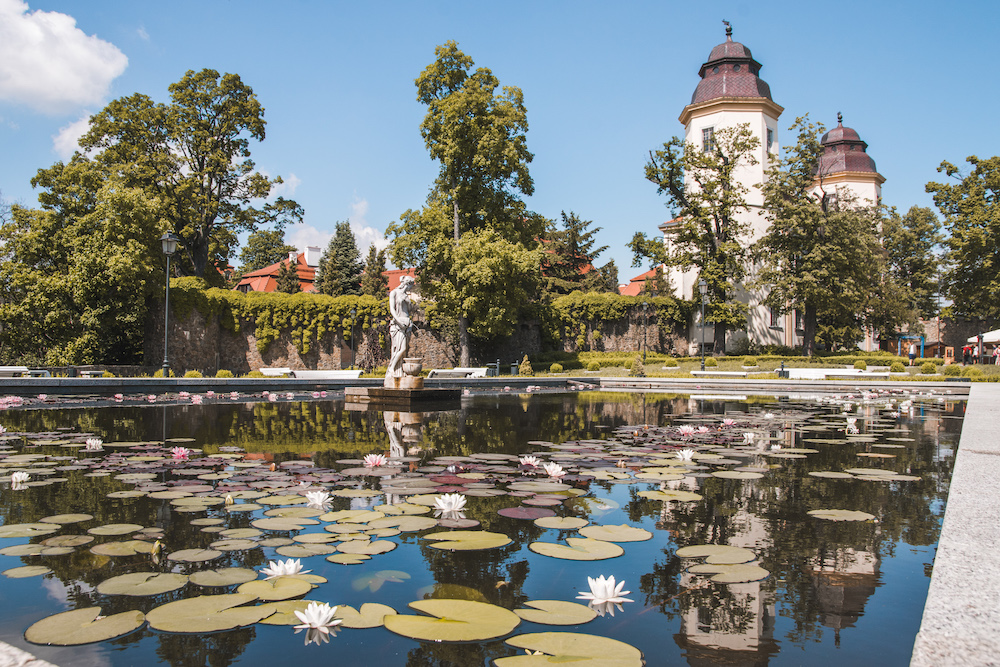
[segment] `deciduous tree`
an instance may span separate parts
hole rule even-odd
[[[925,318],[934,317],[938,311],[939,278],[939,262],[935,252],[942,239],[940,232],[940,222],[931,208],[912,206],[903,217],[892,211],[882,222],[882,233],[891,275],[903,290],[907,303]]]
[[[296,247],[286,244],[284,229],[258,230],[250,234],[245,245],[240,252],[241,272],[245,273],[257,270],[272,265],[288,258],[289,254],[297,252]]]

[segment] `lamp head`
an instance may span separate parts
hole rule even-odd
[[[176,251],[181,238],[172,232],[166,232],[160,239],[163,253],[168,256],[172,256]]]

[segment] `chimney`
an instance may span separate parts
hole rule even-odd
[[[318,266],[321,255],[321,251],[320,247],[314,246],[310,246],[306,248],[305,258],[307,266],[314,267]]]
[[[288,254],[288,261],[293,265],[297,265],[297,257],[298,253],[295,251],[290,251]]]

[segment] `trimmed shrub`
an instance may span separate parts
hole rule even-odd
[[[102,374],[101,378],[112,378],[116,377],[114,374],[109,371],[105,370]]]
[[[564,369],[562,365],[558,363],[554,363],[550,365],[549,370],[550,373],[562,373]]]
[[[601,367],[599,362],[595,360],[590,362],[587,367],[587,371],[596,372],[600,371]]]
[[[758,361],[756,357],[748,356],[744,358],[742,365],[748,367],[755,367],[758,365]]]
[[[951,364],[943,367],[943,374],[948,377],[957,377],[961,375],[962,370],[961,366],[955,364]]]
[[[163,372],[162,368],[154,372],[152,377],[157,378],[163,378]],[[169,372],[169,377],[176,377],[176,373],[171,369]]]
[[[519,375],[524,376],[534,376],[534,372],[530,362],[527,355],[524,356],[519,366],[518,371]]]
[[[675,368],[679,366],[677,359],[673,357],[667,357],[664,361],[664,367]]]
[[[203,374],[196,370],[190,370],[184,373],[184,378],[204,378]]]
[[[855,361],[853,365],[855,369],[863,371],[867,369],[867,364],[864,360],[858,359],[860,360]]]
[[[920,371],[921,374],[929,375],[930,374],[937,374],[937,366],[932,362],[928,361],[921,364]]]
[[[962,373],[963,376],[972,378],[976,377],[980,377],[984,375],[984,373],[979,367],[975,366],[967,366]]]
[[[895,373],[901,373],[906,372],[906,369],[902,362],[896,361],[891,364],[890,368],[890,372]]]
[[[217,371],[215,378],[233,378],[234,374],[229,370],[225,369],[221,369]]]
[[[258,370],[254,370],[250,372],[244,377],[257,379],[267,377],[263,373]]]
[[[718,365],[718,361],[713,357],[707,357],[705,360],[705,366],[708,367],[717,367]]]
[[[631,365],[630,372],[630,376],[637,377],[645,377],[645,369],[642,360],[641,356],[636,356],[633,360]]]

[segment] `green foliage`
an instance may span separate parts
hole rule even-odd
[[[977,366],[973,365],[974,366],[968,366],[962,371],[962,376],[966,377],[975,378],[980,377],[984,375],[982,369]]]
[[[388,278],[385,274],[386,268],[386,249],[377,250],[373,243],[370,247],[361,282],[361,294],[371,296],[380,299],[386,298],[388,291]]]
[[[788,149],[785,158],[767,170],[767,179],[763,187],[766,213],[770,226],[754,250],[762,265],[754,284],[758,288],[770,290],[764,303],[782,313],[794,308],[803,313],[804,330],[803,347],[807,355],[813,354],[817,339],[831,348],[851,345],[865,325],[888,332],[913,319],[902,291],[889,273],[879,235],[881,219],[877,209],[864,207],[851,200],[848,192],[820,181],[821,195],[812,194],[822,148],[819,137],[823,127],[798,118],[790,129],[798,132],[797,144]]]
[[[587,370],[591,372],[595,372],[600,371],[601,367],[600,362],[595,360],[588,363]]]
[[[920,369],[920,374],[937,374],[937,366],[932,362],[928,361],[921,364]]]
[[[677,359],[673,357],[667,357],[664,361],[663,366],[670,368],[675,368],[679,366]]]
[[[713,149],[708,151],[675,137],[653,154],[645,169],[646,178],[657,186],[658,193],[666,196],[668,206],[676,217],[668,229],[669,245],[661,238],[647,239],[644,233],[637,233],[629,244],[636,267],[645,258],[651,267],[661,264],[683,268],[698,267],[700,278],[708,283],[709,307],[706,317],[715,323],[715,348],[724,349],[727,329],[743,329],[746,324],[746,308],[742,303],[733,301],[735,286],[745,277],[749,227],[741,216],[749,210],[746,200],[748,191],[737,176],[740,171],[758,163],[754,155],[760,143],[747,124],[719,129],[715,134]]]
[[[962,371],[962,367],[957,364],[950,364],[943,367],[943,374],[948,377],[956,377],[960,376]]]
[[[245,377],[255,379],[263,378],[267,377],[261,371],[257,370],[253,370],[248,373]]]
[[[157,378],[162,378],[164,377],[162,368],[154,372],[152,377]],[[176,372],[170,368],[168,376],[171,377],[176,377]]]
[[[233,378],[234,374],[229,370],[225,369],[221,369],[217,371],[215,378]]]
[[[298,273],[298,263],[290,260],[286,260],[280,264],[276,287],[277,292],[285,294],[296,294],[301,292],[301,284]]]
[[[903,363],[898,361],[891,363],[890,372],[895,373],[902,373],[906,371],[906,369]],[[954,368],[958,368],[957,366]]]
[[[646,377],[645,368],[641,356],[635,356],[632,361],[630,368],[629,375],[633,377]]]
[[[205,69],[199,72],[188,71],[180,81],[169,86],[171,104],[156,104],[150,97],[138,93],[115,100],[90,119],[90,129],[79,141],[81,147],[106,172],[124,178],[124,186],[142,189],[150,199],[158,199],[160,219],[183,239],[178,255],[180,272],[217,280],[214,264],[228,262],[240,231],[252,231],[262,225],[281,225],[302,220],[303,212],[296,202],[279,198],[267,200],[272,188],[282,182],[280,177],[272,179],[254,170],[248,141],[265,139],[264,109],[250,88],[238,76]],[[88,160],[77,153],[73,160]],[[253,202],[268,202],[257,208]]]
[[[116,377],[115,374],[109,371],[105,370],[100,377],[105,378],[112,378]]]
[[[853,367],[858,370],[862,371],[867,370],[867,363],[863,360],[858,360],[854,362]]]
[[[361,293],[360,287],[362,278],[363,265],[360,260],[360,254],[357,248],[356,239],[348,221],[336,222],[335,233],[319,262],[316,279],[316,292],[332,296],[357,295]]]
[[[202,378],[204,377],[202,373],[196,370],[190,370],[186,371],[183,377],[188,378]]]
[[[163,257],[159,242],[162,207],[158,200],[101,172],[96,166],[78,156],[66,166],[61,163],[40,171],[31,184],[44,189],[39,195],[40,211],[13,206],[10,221],[0,227],[0,244],[5,248],[0,266],[0,340],[6,358],[43,358],[47,364],[135,363],[141,360],[148,299],[164,289]]]
[[[712,357],[707,357],[705,360],[705,364],[706,368],[709,367],[716,367],[718,366],[718,362],[716,358]]]
[[[250,234],[245,245],[240,252],[241,272],[246,273],[267,267],[287,259],[290,253],[296,253],[297,249],[293,246],[286,244],[284,229],[280,228],[275,230],[257,230]]]
[[[756,357],[752,356],[746,356],[743,360],[742,365],[748,367],[755,367],[758,365],[758,361]]]
[[[882,231],[890,273],[902,288],[910,308],[917,311],[926,319],[937,315],[939,286],[938,279],[939,262],[934,253],[937,245],[941,243],[940,223],[931,208],[912,206],[904,216],[899,216],[894,210],[882,222]]]
[[[554,363],[550,365],[549,372],[552,373],[562,373],[564,370],[562,365],[558,363]]]
[[[530,362],[527,355],[524,356],[518,367],[518,374],[522,376],[533,376],[534,372]]]
[[[571,211],[568,215],[562,210],[561,215],[562,229],[556,228],[554,223],[547,229],[543,237],[543,245],[545,252],[542,271],[545,277],[547,291],[559,294],[566,294],[583,288],[588,279],[585,271],[608,246],[594,248],[595,242],[594,237],[602,228],[589,229],[593,222],[580,219],[576,213]],[[590,282],[599,289],[606,287],[602,279],[595,281]]]

